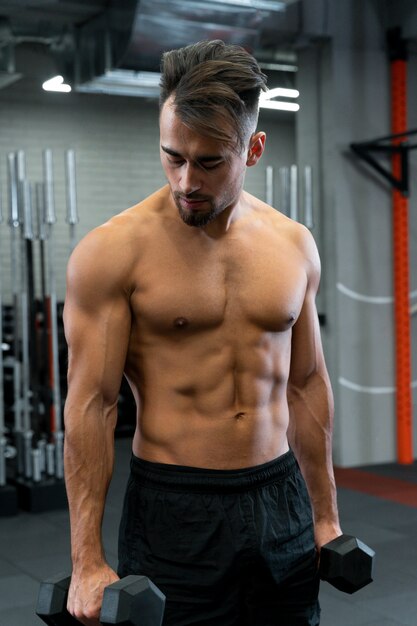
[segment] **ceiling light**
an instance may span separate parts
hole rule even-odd
[[[259,65],[262,69],[277,71],[288,72],[297,72],[298,70],[298,66],[294,64],[281,63],[275,62],[272,63],[260,62]]]
[[[160,73],[142,71],[138,72],[129,70],[109,70],[103,75],[95,78],[90,81],[77,85],[76,90],[81,92],[98,93],[104,93],[114,95],[120,95],[141,97],[158,98],[160,89]]]
[[[260,108],[272,109],[275,110],[298,111],[300,107],[299,104],[295,103],[280,101],[274,101],[266,99],[266,100],[260,102]]]
[[[278,97],[297,98],[299,95],[299,91],[295,89],[291,89],[278,87],[270,89],[266,92],[262,92],[260,97],[261,101],[264,100],[269,100],[272,98]]]
[[[292,89],[277,87],[261,93],[259,101],[259,107],[275,110],[298,111],[300,106],[296,103],[274,100],[271,99],[276,97],[297,98],[299,95],[299,91],[295,89]]]
[[[227,5],[233,5],[241,7],[254,8],[254,9],[274,11],[280,12],[285,11],[287,2],[286,1],[268,0],[211,0],[211,2],[219,3]]]
[[[67,93],[71,91],[71,86],[64,83],[64,78],[59,75],[48,80],[43,83],[42,88],[47,91],[62,92]]]

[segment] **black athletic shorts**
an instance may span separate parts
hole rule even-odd
[[[119,577],[134,574],[147,575],[167,597],[163,626],[318,626],[320,610],[318,601],[319,581],[310,502],[305,484],[292,451],[271,462],[242,470],[212,470],[152,463],[133,457],[119,533]]]

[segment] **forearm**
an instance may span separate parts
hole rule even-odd
[[[333,399],[328,381],[318,374],[313,374],[303,387],[290,386],[288,396],[290,416],[288,435],[289,443],[294,452],[307,486],[312,506],[315,524],[327,524],[337,529],[339,524],[336,489],[333,469],[332,450]]]
[[[102,565],[105,559],[101,535],[101,529],[106,497],[113,470],[114,458],[114,431],[117,409],[113,408],[106,411],[91,408],[85,411],[75,409],[67,402],[65,414],[66,431],[64,452],[66,485],[69,504],[71,531],[71,551],[74,570],[88,570]]]

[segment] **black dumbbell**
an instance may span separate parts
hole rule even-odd
[[[320,555],[320,578],[328,582],[341,591],[352,594],[373,581],[373,568],[375,552],[371,548],[355,537],[348,535],[342,535],[321,547]]]
[[[106,587],[104,591],[103,600],[100,615],[100,621],[102,625],[137,626],[161,626],[165,604],[165,596],[147,577],[130,575]],[[49,626],[80,626],[80,622],[69,613],[66,608],[68,592],[71,580],[70,576],[58,575],[41,583],[36,610],[36,614]]]

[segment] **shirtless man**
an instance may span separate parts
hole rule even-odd
[[[89,234],[76,248],[69,264],[64,326],[69,347],[69,388],[66,406],[65,470],[70,509],[73,571],[68,603],[69,611],[87,626],[97,625],[104,586],[132,572],[147,575],[167,596],[164,626],[225,626],[318,625],[319,619],[317,562],[320,547],[340,534],[331,456],[332,394],[323,356],[315,301],[320,271],[319,257],[309,231],[243,190],[245,169],[256,164],[264,151],[265,133],[256,130],[260,89],[265,89],[265,78],[254,59],[242,49],[219,42],[202,42],[164,55],[160,115],[160,154],[168,185]],[[106,562],[101,539],[101,525],[106,495],[113,469],[117,400],[123,372],[131,385],[138,407],[131,468],[120,529],[118,574]]]

